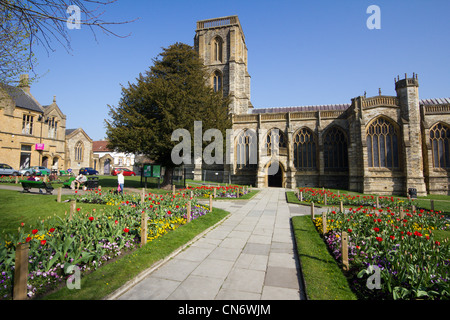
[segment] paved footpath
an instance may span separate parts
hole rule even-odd
[[[226,210],[231,213],[227,219],[198,238],[186,248],[169,259],[158,268],[150,269],[142,276],[129,283],[108,297],[108,299],[127,300],[296,300],[305,299],[297,258],[294,253],[295,247],[290,221],[291,217],[295,215],[310,214],[310,208],[286,203],[285,188],[265,188],[250,200],[215,200],[213,206]]]

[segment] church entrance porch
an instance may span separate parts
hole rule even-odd
[[[271,162],[266,166],[265,171],[265,176],[266,174],[265,181],[265,186],[268,187],[276,187],[280,188],[285,187],[285,171],[281,163],[277,162]]]

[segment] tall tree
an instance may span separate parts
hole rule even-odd
[[[158,163],[162,164],[166,169],[163,183],[163,187],[169,185],[175,165],[171,158],[172,149],[179,143],[171,140],[172,134],[176,129],[187,129],[191,136],[191,146],[194,146],[194,121],[202,121],[202,132],[212,128],[220,130],[224,138],[226,129],[231,127],[231,122],[228,116],[229,99],[223,97],[222,92],[214,92],[208,81],[209,75],[198,54],[191,46],[179,42],[164,49],[157,59],[153,60],[154,64],[144,75],[140,74],[135,83],[122,88],[122,96],[117,107],[109,106],[111,120],[105,120],[110,148],[129,153],[141,153]]]
[[[90,29],[95,37],[95,28],[118,37],[124,37],[110,30],[111,25],[128,23],[132,21],[114,22],[102,20],[103,11],[99,11],[100,8],[105,7],[118,0],[0,0],[0,83],[11,83],[17,80],[17,74],[33,71],[33,79],[37,77],[34,67],[36,62],[33,48],[37,45],[44,47],[48,53],[54,50],[54,41],[63,46],[67,51],[71,50],[69,33],[70,29],[85,27]]]

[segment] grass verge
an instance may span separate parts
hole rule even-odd
[[[292,222],[298,255],[305,284],[306,293],[309,300],[357,300],[356,296],[349,287],[348,282],[337,263],[329,253],[327,248],[323,240],[317,232],[309,216],[296,216],[292,218]]]
[[[212,213],[202,216],[154,241],[148,243],[143,247],[135,250],[115,261],[105,265],[93,272],[85,276],[81,280],[81,289],[77,290],[75,289],[71,290],[65,287],[42,298],[44,300],[100,300],[109,295],[142,272],[150,267],[193,239],[199,234],[224,219],[229,213],[220,209],[213,209]]]

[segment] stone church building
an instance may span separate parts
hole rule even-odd
[[[418,195],[435,194],[449,194],[450,170],[450,98],[438,99],[419,99],[419,76],[415,74],[394,78],[396,96],[379,95],[374,97],[360,96],[352,98],[348,104],[262,109],[253,108],[250,99],[250,76],[247,70],[247,49],[243,30],[237,15],[220,18],[198,21],[194,41],[194,46],[210,72],[211,87],[231,98],[230,113],[232,118],[233,140],[229,163],[224,165],[232,183],[251,184],[257,187],[274,186],[290,188],[303,186],[337,188],[367,193],[406,195],[409,189],[416,189]],[[194,177],[207,167],[196,163]],[[268,170],[273,166],[279,169],[274,175]]]

